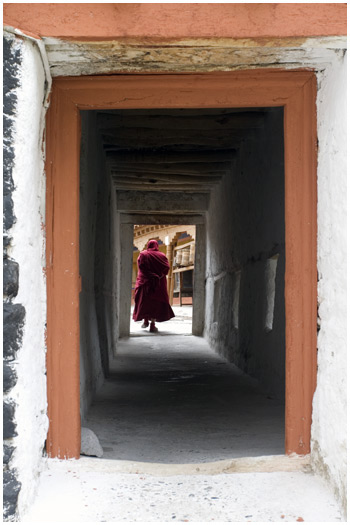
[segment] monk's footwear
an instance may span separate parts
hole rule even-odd
[[[147,321],[146,319],[143,321],[143,325],[142,323],[141,328],[147,328],[149,325],[148,319]]]
[[[149,331],[152,332],[158,332],[158,329],[153,322],[152,324],[151,322],[150,329]]]

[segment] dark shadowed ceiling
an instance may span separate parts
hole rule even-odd
[[[265,109],[178,109],[98,111],[97,124],[106,157],[106,163],[117,189],[124,190],[181,191],[190,192],[194,191],[209,192],[213,186],[219,183],[223,175],[232,170],[232,163],[241,144],[252,136],[255,129],[263,126],[265,112],[270,110]]]

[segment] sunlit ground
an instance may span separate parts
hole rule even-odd
[[[168,335],[172,333],[177,334],[192,334],[192,305],[185,305],[181,307],[179,306],[174,306],[172,307],[175,314],[175,318],[165,322],[159,323],[155,323],[159,331],[158,334],[164,334]],[[130,335],[144,335],[149,333],[149,329],[141,329],[142,322],[134,322],[132,318],[133,308],[132,306],[131,311]],[[150,336],[158,335],[150,333]]]

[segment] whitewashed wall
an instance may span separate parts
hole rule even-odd
[[[23,58],[18,99],[17,113],[15,117],[15,134],[14,138],[15,162],[13,173],[15,188],[13,196],[15,214],[17,219],[11,233],[13,237],[11,255],[19,264],[19,291],[15,301],[25,306],[26,314],[22,346],[18,353],[17,366],[18,382],[10,394],[17,404],[16,419],[18,436],[14,439],[16,448],[13,459],[13,466],[18,470],[18,479],[22,485],[18,503],[18,508],[20,515],[33,498],[39,473],[43,465],[43,453],[48,427],[45,364],[46,345],[45,340],[46,310],[45,255],[45,236],[44,232],[45,214],[45,189],[43,141],[44,117],[43,103],[44,99],[45,72],[37,46],[29,40],[23,40]]]
[[[98,320],[95,298],[95,258],[98,186],[103,176],[101,153],[98,148],[96,133],[96,116],[94,112],[83,111],[81,115],[81,131],[80,192],[79,272],[81,277],[82,287],[79,298],[80,318],[80,414],[83,422],[94,395],[103,382],[104,378],[101,362],[101,353]]]
[[[285,261],[284,188],[283,112],[277,108],[265,114],[264,127],[256,130],[254,137],[245,140],[240,146],[234,168],[212,192],[207,222],[207,273],[205,334],[214,349],[245,372],[261,381],[269,392],[283,400],[285,388],[285,328],[284,283]],[[278,260],[274,301],[273,329],[266,330],[267,302],[268,295],[266,270],[270,258],[278,254]],[[235,289],[239,286],[238,295]]]
[[[81,114],[82,133],[80,171],[80,241],[79,264],[82,281],[82,290],[80,296],[80,411],[83,424],[92,401],[108,373],[109,363],[115,353],[118,337],[118,304],[120,287],[118,282],[119,248],[119,232],[115,192],[106,167],[102,147],[97,138],[96,112],[84,110]]]
[[[312,443],[312,458],[314,467],[327,478],[345,507],[346,499],[346,271],[346,88],[346,59],[335,57],[334,63],[317,76],[319,86],[317,106],[319,153],[318,160],[318,269],[319,279],[318,286],[319,318],[320,330],[318,336],[318,363],[317,386],[313,406]]]

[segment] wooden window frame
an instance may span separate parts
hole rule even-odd
[[[47,149],[46,162],[47,190],[46,212],[47,294],[47,377],[49,426],[47,448],[48,456],[63,458],[79,458],[81,438],[79,356],[79,186],[80,130],[80,110],[115,109],[268,107],[284,106],[286,267],[285,276],[286,345],[285,453],[306,454],[310,452],[312,401],[316,385],[317,285],[316,231],[317,227],[317,184],[316,79],[313,71],[297,70],[249,70],[239,72],[196,74],[119,75],[99,77],[64,77],[54,79],[46,130]]]

